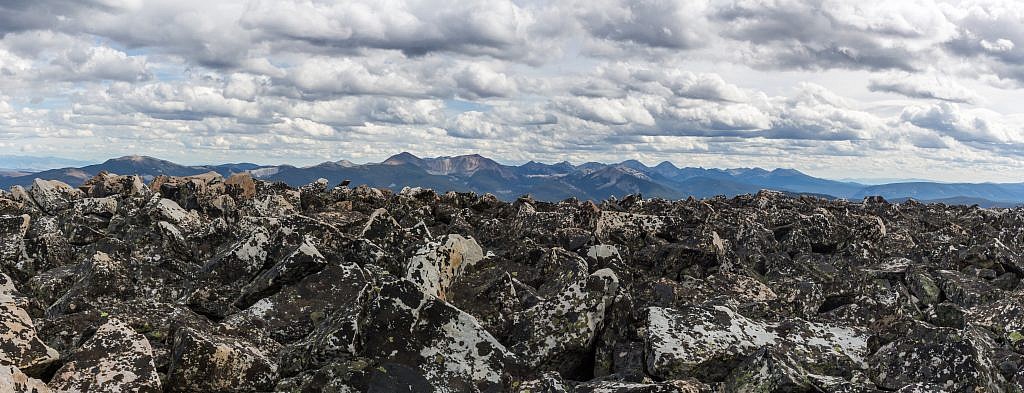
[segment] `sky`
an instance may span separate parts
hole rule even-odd
[[[1024,181],[1024,1],[859,0],[855,1],[738,0],[424,1],[275,1],[0,0],[0,153],[98,160],[130,154],[149,155],[187,164],[237,162],[308,164],[346,159],[357,162],[379,161],[401,151],[430,156],[479,153],[505,163],[639,160],[652,165],[667,159],[679,166],[792,168],[830,178],[922,178],[949,181]]]

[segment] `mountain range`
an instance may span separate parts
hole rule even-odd
[[[404,151],[379,163],[357,164],[344,160],[303,167],[288,165],[267,166],[248,163],[188,166],[146,156],[128,156],[111,159],[99,164],[46,170],[27,174],[23,171],[0,172],[0,187],[5,189],[15,185],[28,186],[34,178],[54,179],[77,185],[102,171],[120,174],[138,174],[147,180],[157,175],[188,176],[212,171],[228,176],[234,173],[248,172],[257,178],[300,186],[324,177],[332,186],[349,179],[353,185],[363,184],[397,190],[407,186],[432,188],[441,192],[451,190],[493,194],[506,201],[528,193],[537,199],[555,201],[571,197],[596,200],[636,193],[649,197],[676,199],[689,197],[704,198],[718,195],[733,196],[768,189],[794,194],[807,194],[831,198],[860,199],[866,196],[878,195],[895,200],[910,198],[926,202],[933,201],[951,204],[976,204],[987,207],[1005,207],[1024,204],[1024,183],[946,183],[915,181],[873,185],[817,178],[793,169],[734,168],[730,169],[679,167],[667,161],[651,167],[635,160],[609,164],[592,162],[577,165],[567,162],[548,164],[533,161],[517,166],[502,164],[478,154],[447,157],[422,158]]]

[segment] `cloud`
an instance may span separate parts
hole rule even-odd
[[[1024,76],[1024,6],[1011,0],[957,1],[725,0],[469,1],[399,0],[331,2],[315,0],[254,1],[78,1],[0,1],[0,145],[58,155],[129,153],[190,154],[216,161],[232,155],[278,161],[387,156],[398,149],[449,154],[476,152],[515,159],[617,159],[621,151],[664,159],[672,154],[689,154],[702,163],[837,165],[854,168],[848,159],[898,154],[904,167],[926,168],[923,162],[983,166],[996,161],[1004,168],[1024,169],[1024,158],[1013,150],[1022,143],[1019,110],[1015,105]],[[877,93],[900,95],[898,100],[878,101]]]
[[[458,87],[464,91],[467,98],[474,99],[493,97],[509,97],[516,93],[518,89],[516,81],[504,73],[498,72],[480,63],[471,63],[462,68],[461,70],[455,73],[454,78]]]
[[[898,1],[872,0],[853,2],[834,0],[812,1],[772,0],[739,1],[726,3],[715,9],[714,18],[723,24],[723,36],[753,45],[751,53],[757,65],[774,68],[818,69],[844,68],[880,70],[893,69],[912,71],[920,68],[925,60],[936,54],[937,47],[954,36],[956,27],[933,0]]]
[[[886,74],[870,80],[867,88],[872,91],[893,93],[912,98],[933,99],[951,102],[975,104],[982,99],[979,95],[950,79],[931,75],[902,74]]]
[[[927,106],[906,108],[900,116],[902,120],[919,127],[937,131],[960,141],[1002,144],[1010,143],[1017,144],[1024,144],[1024,132],[1021,128],[1007,124],[1000,115],[994,112],[980,109],[973,110],[961,108],[958,104],[944,103]]]
[[[240,19],[241,25],[249,30],[258,31],[264,39],[302,41],[314,46],[341,49],[364,48],[393,49],[412,56],[438,51],[446,51],[476,55],[487,55],[501,58],[516,59],[532,55],[526,49],[533,20],[529,10],[522,8],[510,1],[465,1],[454,3],[427,1],[392,1],[356,1],[336,3],[303,1],[256,1],[249,5]]]
[[[578,95],[601,97],[620,97],[629,92],[637,92],[665,97],[672,97],[714,101],[725,101],[742,102],[748,99],[747,92],[735,85],[727,82],[719,75],[711,73],[697,73],[671,68],[666,68],[658,64],[644,64],[617,62],[600,66],[595,72],[596,76],[573,88],[573,92]]]
[[[583,2],[577,5],[580,9],[579,20],[584,29],[595,39],[612,41],[622,45],[640,45],[658,48],[675,49],[691,49],[704,46],[709,39],[710,27],[706,20],[709,2],[704,0],[686,1],[658,0],[637,2],[633,1],[609,0],[607,1]]]

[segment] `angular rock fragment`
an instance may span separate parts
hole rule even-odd
[[[276,292],[284,285],[295,283],[304,277],[321,269],[329,263],[313,243],[312,239],[306,237],[293,251],[268,269],[257,276],[240,290],[240,294],[234,305],[242,308],[247,307],[258,300]]]
[[[443,301],[420,291],[418,286],[406,279],[383,285],[377,297],[371,301],[366,311],[367,319],[360,323],[359,329],[364,336],[364,354],[379,359],[386,367],[389,363],[398,370],[414,370],[422,385],[436,391],[501,390],[508,379],[508,374],[516,369],[520,360],[500,343],[477,322],[475,318]]]
[[[407,269],[406,278],[420,287],[423,292],[441,299],[446,299],[448,291],[452,284],[465,269],[483,259],[483,251],[473,238],[465,238],[459,235],[447,235],[434,242],[429,243],[419,250],[409,260]]]
[[[97,329],[95,333],[71,355],[70,359],[55,374],[48,386],[59,392],[118,391],[145,392],[162,392],[161,384],[153,360],[152,349],[147,339],[122,322],[112,319]]]
[[[52,391],[46,383],[38,379],[30,377],[22,372],[20,369],[12,365],[0,365],[0,391],[15,393],[51,393]]]
[[[49,180],[35,179],[28,191],[33,201],[45,212],[52,215],[60,211],[70,208],[74,202],[80,199],[84,196],[83,192],[57,180]]]
[[[0,294],[0,365],[11,365],[30,374],[34,374],[58,359],[58,352],[44,343],[39,337],[32,319],[22,307],[24,301],[16,298],[15,294],[5,291]],[[9,277],[4,280],[9,282]]]
[[[599,329],[603,326],[606,308],[610,305],[618,291],[618,279],[615,273],[608,269],[601,269],[567,287],[563,291],[516,315],[517,322],[513,326],[510,341],[514,343],[512,350],[518,354],[532,367],[536,369],[558,371],[564,375],[574,374],[582,364],[584,354],[589,352]]]
[[[171,361],[168,373],[168,388],[174,392],[192,392],[199,391],[212,392],[267,391],[272,389],[277,379],[277,365],[269,353],[244,340],[207,333],[186,327],[178,330],[174,337]]]
[[[25,254],[24,238],[31,222],[31,216],[27,214],[21,215],[4,215],[0,216],[0,268],[4,269],[4,273],[26,275],[30,273],[30,262]]]
[[[911,330],[898,339],[879,348],[867,361],[871,366],[872,378],[879,388],[887,390],[895,390],[914,383],[923,382],[942,385],[949,391],[1003,391],[1001,387],[1007,385],[1004,377],[998,373],[990,359],[993,344],[985,333],[975,328],[961,330],[931,326],[920,322],[912,325]]]
[[[674,309],[651,307],[649,311],[646,340],[647,366],[653,376],[669,379],[676,378],[695,377],[703,381],[721,381],[727,372],[744,359],[764,347],[774,348],[794,354],[795,358],[808,362],[805,366],[815,373],[831,374],[845,370],[865,368],[864,358],[867,354],[867,335],[864,329],[831,326],[797,320],[774,324],[750,320],[723,306],[705,307],[687,306]]]
[[[357,317],[360,310],[359,301],[370,284],[370,275],[355,264],[331,264],[321,270],[305,277],[294,284],[285,286],[279,291],[271,296],[260,299],[246,309],[227,318],[225,324],[254,329],[265,329],[270,336],[280,343],[291,343],[307,337],[316,327],[333,318],[344,318],[354,321]],[[316,341],[307,345],[307,351],[329,351],[332,343]]]

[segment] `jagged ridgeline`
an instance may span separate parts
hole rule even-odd
[[[331,187],[323,180],[296,188],[237,175],[158,176],[147,184],[140,177],[100,173],[76,189],[58,181],[39,180],[0,196],[0,391],[187,392],[273,391],[294,392],[475,392],[1020,392],[1024,376],[1024,319],[1022,297],[1024,210],[888,202],[872,196],[857,203],[769,192],[701,200],[643,199],[637,195],[595,203],[570,199],[555,204],[524,197],[507,203],[493,196],[406,188],[400,192],[365,187]]]

